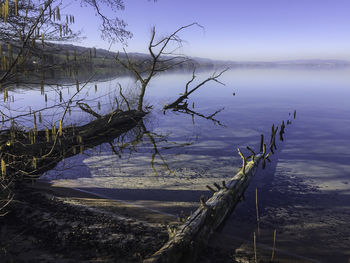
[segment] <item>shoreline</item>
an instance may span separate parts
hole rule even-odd
[[[167,226],[178,224],[175,218],[116,201],[102,198],[93,194],[69,188],[57,187],[45,182],[37,182],[33,184],[23,185],[16,189],[14,200],[11,204],[10,211],[2,220],[0,235],[0,257],[6,262],[56,262],[60,263],[77,262],[139,262],[159,249],[168,239]]]
[[[39,180],[29,187],[44,193],[61,198],[64,203],[79,206],[104,210],[112,212],[121,217],[130,218],[140,221],[151,223],[168,224],[175,223],[177,219],[175,215],[152,209],[121,200],[111,198],[107,196],[89,191],[79,188],[74,188],[58,186],[49,182]]]

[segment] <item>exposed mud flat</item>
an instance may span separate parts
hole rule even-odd
[[[215,182],[220,182],[230,179],[238,169],[239,163],[239,158],[225,157],[218,157],[206,155],[196,155],[182,154],[166,156],[168,161],[167,165],[174,168],[170,171],[159,159],[155,164],[157,174],[156,175],[150,164],[151,157],[140,154],[134,154],[132,158],[118,159],[115,155],[103,155],[88,157],[81,160],[81,166],[77,161],[72,165],[71,169],[64,169],[63,175],[56,175],[54,170],[47,173],[42,176],[43,180],[49,180],[54,186],[61,187],[74,188],[95,194],[102,197],[119,201],[158,211],[162,213],[169,214],[176,216],[180,215],[182,211],[188,215],[198,207],[201,195],[209,196],[211,195],[206,186],[211,185]],[[69,167],[69,159],[65,163]],[[57,171],[63,168],[58,167]]]

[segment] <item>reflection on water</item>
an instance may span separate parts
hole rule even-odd
[[[213,239],[211,246],[221,246],[239,255],[252,248],[253,233],[256,229],[255,200],[255,186],[261,195],[259,205],[261,234],[258,238],[258,247],[261,254],[265,256],[271,253],[273,231],[277,228],[277,261],[292,257],[303,262],[346,262],[350,256],[349,196],[350,192],[350,110],[349,106],[350,88],[349,72],[343,71],[232,70],[219,79],[227,85],[211,83],[191,95],[187,105],[195,104],[195,110],[205,116],[209,116],[219,109],[225,109],[214,116],[223,126],[199,116],[170,111],[163,114],[162,106],[173,101],[183,92],[185,83],[191,78],[191,74],[176,74],[162,75],[153,80],[146,94],[146,104],[153,105],[153,109],[144,122],[142,136],[135,142],[135,134],[121,144],[116,139],[110,144],[106,143],[66,160],[44,176],[59,185],[80,188],[112,198],[134,202],[169,213],[178,213],[187,206],[193,209],[201,194],[206,193],[206,185],[232,177],[241,162],[235,148],[250,145],[258,149],[260,133],[268,137],[271,125],[290,118],[288,114],[297,108],[297,118],[292,125],[286,127],[285,139],[268,169],[259,172],[246,194],[246,201],[240,205],[219,234]],[[120,91],[114,91],[118,81],[123,87],[123,92],[132,97],[134,84],[132,79],[124,78],[98,84],[98,90],[95,94],[94,83],[82,94],[101,115],[113,109],[114,98]],[[32,99],[31,109],[45,107],[45,102],[39,91],[32,90],[14,94],[16,104],[11,109],[27,109],[28,96]],[[68,122],[88,122],[93,117],[74,109]],[[44,118],[43,124],[52,122],[63,108],[54,107]],[[166,202],[177,205],[177,210],[166,208]],[[198,79],[207,77],[206,73],[201,73]],[[101,109],[97,109],[96,101],[100,101]],[[68,97],[68,88],[62,91]]]

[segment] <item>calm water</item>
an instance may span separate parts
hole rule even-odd
[[[223,75],[221,79],[225,86],[211,82],[191,95],[189,101],[190,108],[203,115],[209,116],[221,108],[225,108],[214,117],[222,124],[196,116],[168,111],[163,115],[162,106],[175,100],[184,89],[185,83],[191,78],[191,74],[168,74],[155,78],[147,91],[145,103],[154,107],[144,121],[145,127],[151,134],[144,134],[140,128],[132,130],[122,139],[112,142],[118,154],[114,153],[108,143],[86,151],[59,164],[56,169],[45,174],[44,178],[62,186],[69,186],[96,193],[106,197],[130,202],[166,213],[177,215],[183,210],[188,213],[197,206],[197,202],[202,194],[209,196],[205,185],[227,180],[235,174],[241,162],[237,153],[237,147],[244,148],[248,145],[258,150],[260,135],[269,136],[272,123],[276,125],[291,118],[289,114],[296,109],[297,117],[286,129],[285,140],[277,144],[278,149],[267,169],[259,171],[247,191],[244,202],[240,204],[225,225],[213,239],[209,245],[228,251],[238,259],[244,256],[244,251],[252,251],[254,232],[258,233],[255,204],[255,192],[258,188],[260,225],[257,240],[259,258],[270,258],[273,239],[273,230],[277,232],[276,259],[285,262],[346,262],[350,259],[350,186],[350,71],[232,70]],[[94,83],[86,86],[77,99],[85,98],[91,107],[102,114],[109,112],[115,106],[113,97],[118,96],[119,90],[115,91],[118,81],[123,87],[123,93],[132,101],[135,96],[133,79],[120,78],[98,84],[98,89],[95,93]],[[38,109],[55,104],[59,99],[59,92],[45,86],[49,98],[47,104],[39,90],[17,90],[9,93],[15,97],[15,102],[8,105],[13,113]],[[82,124],[94,119],[75,107],[64,122]],[[58,120],[64,107],[55,107],[43,113],[43,126]],[[62,88],[63,97],[67,98],[75,91],[75,86]],[[208,77],[212,72],[198,74],[198,82]],[[26,117],[21,120],[28,124],[32,122],[32,117]],[[134,139],[141,134],[142,141]],[[98,100],[101,106],[97,109]]]

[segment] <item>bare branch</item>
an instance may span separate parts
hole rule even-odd
[[[101,116],[101,115],[92,110],[90,106],[88,104],[80,102],[75,103],[79,106],[79,108],[85,112],[86,112],[92,115],[97,118],[100,118]]]
[[[178,35],[179,32],[195,25],[202,27],[197,23],[191,23],[193,24],[186,25],[179,28],[169,35],[155,42],[156,35],[156,31],[155,27],[152,28],[150,41],[148,46],[148,50],[151,58],[150,64],[148,70],[144,70],[142,71],[137,69],[137,65],[131,61],[127,53],[124,48],[125,58],[126,56],[126,62],[119,58],[119,53],[117,54],[116,59],[123,67],[131,72],[141,84],[141,89],[139,97],[138,108],[139,112],[143,110],[143,101],[147,86],[151,80],[157,73],[166,71],[190,60],[186,56],[174,55],[173,52],[167,52],[166,49],[170,42],[174,42],[181,46],[182,40]],[[165,55],[172,55],[165,59],[160,59]]]
[[[122,0],[81,0],[82,3],[89,5],[94,8],[97,14],[100,18],[102,22],[101,29],[101,37],[112,42],[118,41],[125,44],[126,39],[132,38],[132,33],[125,29],[127,25],[125,21],[116,17],[116,18],[112,19],[107,17],[106,15],[102,13],[100,5],[104,5],[109,7],[114,12],[124,10],[125,6]]]
[[[210,81],[214,81],[223,85],[226,85],[221,82],[218,79],[222,74],[228,70],[228,68],[226,68],[218,74],[213,73],[213,75],[200,83],[192,89],[189,92],[188,89],[189,85],[192,83],[195,77],[193,72],[192,78],[186,85],[184,94],[172,103],[168,104],[163,107],[164,110],[177,108],[184,100],[188,99],[188,96],[194,92],[198,89],[205,84]]]
[[[195,74],[195,70],[196,70],[194,67],[192,74],[192,79],[190,80],[186,83],[185,91],[184,95],[185,93],[187,96],[188,93],[188,89],[189,85],[193,82],[196,77]]]
[[[123,99],[125,102],[129,111],[130,109],[131,111],[130,106],[127,99],[126,98],[122,93],[122,88],[120,83],[118,83],[118,84],[120,88],[120,94]]]

